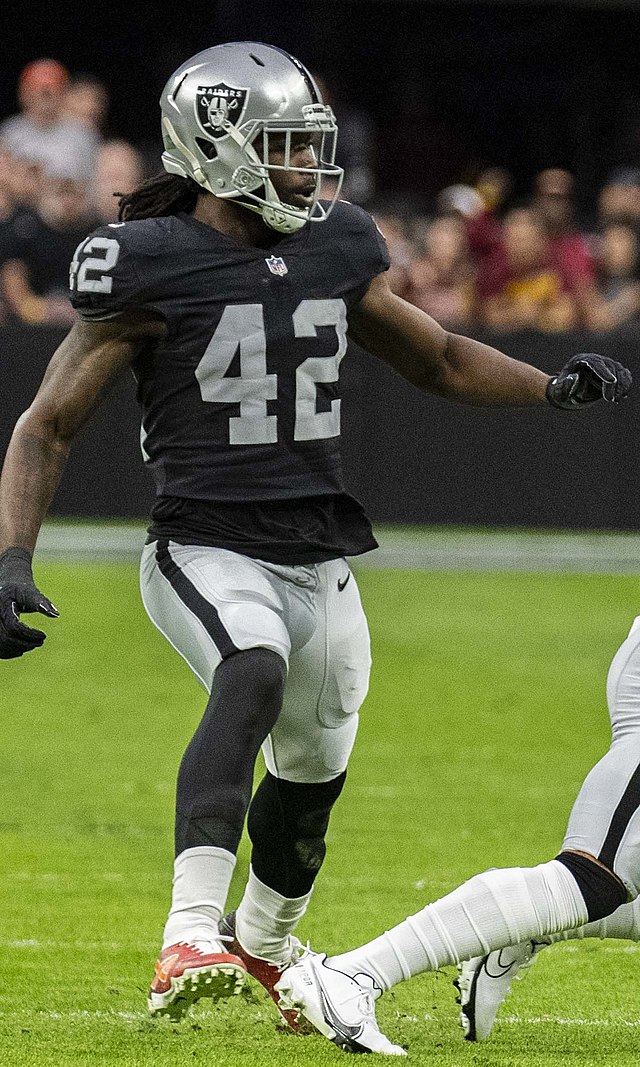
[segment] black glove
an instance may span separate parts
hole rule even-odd
[[[587,353],[573,356],[556,376],[549,381],[546,390],[546,397],[550,404],[558,408],[569,409],[592,403],[601,399],[617,404],[628,395],[632,384],[632,376],[628,369],[616,361],[597,354]]]
[[[39,612],[53,618],[60,614],[53,605],[36,587],[33,578],[31,564],[31,555],[26,549],[10,548],[0,555],[0,658],[5,659],[14,658],[42,645],[46,636],[42,631],[28,627],[19,620],[20,612]]]

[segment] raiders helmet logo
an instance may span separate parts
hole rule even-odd
[[[237,126],[243,117],[246,107],[249,89],[229,86],[225,83],[218,83],[212,86],[198,86],[196,98],[196,118],[203,131],[211,137],[216,138],[227,136],[229,124]]]

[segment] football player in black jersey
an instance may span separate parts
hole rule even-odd
[[[31,560],[38,532],[63,470],[72,439],[113,379],[126,366],[134,368],[142,412],[142,449],[158,489],[141,570],[142,597],[151,619],[193,669],[208,694],[206,710],[180,766],[177,789],[173,899],[148,1004],[152,1013],[180,1018],[198,996],[220,997],[238,990],[247,969],[271,991],[281,972],[301,951],[293,932],[307,905],[322,860],[330,811],[342,788],[370,668],[368,632],[356,585],[344,558],[376,547],[362,507],[344,491],[340,466],[339,366],[350,337],[423,390],[468,403],[575,407],[601,399],[618,402],[630,389],[630,372],[611,360],[591,355],[574,357],[554,378],[467,337],[453,335],[391,292],[384,275],[389,263],[385,242],[368,214],[345,202],[320,200],[322,177],[342,177],[334,162],[336,123],[304,66],[279,48],[247,42],[215,46],[190,59],[172,76],[161,98],[164,172],[121,200],[121,220],[92,233],[77,249],[71,267],[71,300],[82,316],[55,353],[34,402],[17,423],[6,457],[0,491],[0,657],[18,656],[43,644],[44,634],[20,621],[21,612],[58,613],[33,582]],[[245,816],[253,848],[248,885],[236,913],[224,917],[225,901]],[[268,771],[251,799],[253,765],[262,746]]]

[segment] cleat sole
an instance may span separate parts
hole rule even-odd
[[[178,1023],[184,1019],[192,1006],[197,1000],[206,998],[214,1002],[239,994],[244,984],[246,973],[245,969],[229,964],[224,964],[215,968],[187,969],[182,976],[171,979],[171,988],[165,993],[150,993],[148,1000],[148,1011],[153,1018],[167,1018],[173,1022]]]

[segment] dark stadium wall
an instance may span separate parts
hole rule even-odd
[[[353,348],[343,363],[344,398],[342,419],[346,481],[377,522],[618,529],[640,528],[640,465],[638,461],[639,389],[619,408],[602,404],[590,411],[567,413],[549,409],[503,410],[469,408],[419,394],[382,363]],[[119,380],[76,442],[52,511],[57,516],[144,518],[154,498],[150,480],[143,466],[139,446],[139,417],[132,376],[127,373]],[[45,328],[25,329],[0,328],[0,457],[4,455],[14,422],[33,397],[52,352],[63,336],[59,331]],[[640,382],[640,332],[627,330],[603,337],[583,335],[542,336],[531,333],[500,337],[483,334],[481,338],[550,372],[560,367],[574,352],[599,350],[629,365]]]

